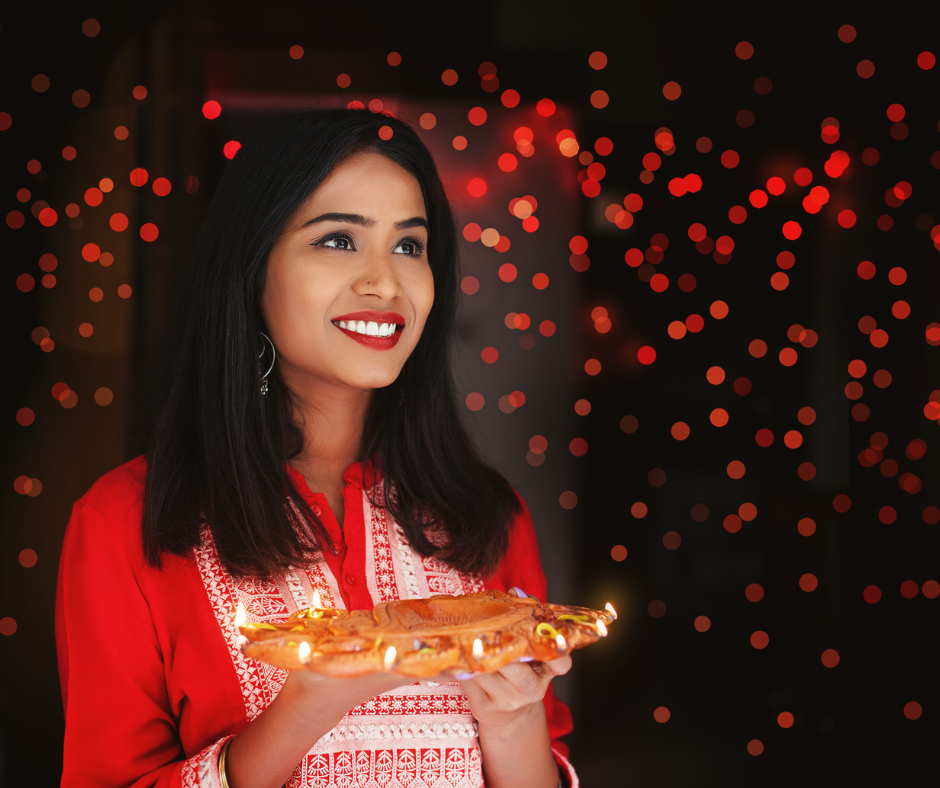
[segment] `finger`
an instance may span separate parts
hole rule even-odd
[[[550,678],[568,673],[572,666],[572,660],[570,655],[564,655],[555,659],[541,663],[542,672]]]
[[[531,663],[512,663],[502,668],[496,673],[504,678],[519,691],[525,694],[544,693],[544,689],[541,689],[542,679],[542,672],[539,663],[533,662]]]

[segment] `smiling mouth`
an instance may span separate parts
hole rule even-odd
[[[364,336],[377,337],[389,337],[404,329],[404,325],[393,323],[378,323],[374,321],[352,320],[347,321],[343,320],[332,321],[338,328]]]

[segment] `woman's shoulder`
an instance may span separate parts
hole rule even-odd
[[[75,505],[90,507],[109,519],[125,519],[130,515],[137,514],[141,511],[147,468],[146,458],[141,455],[109,471],[100,477],[79,500]]]

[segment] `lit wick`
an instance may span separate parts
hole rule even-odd
[[[568,647],[567,643],[563,635],[560,634],[559,633],[555,639],[559,651],[566,651]]]
[[[617,612],[616,611],[613,606],[610,602],[608,602],[605,607],[614,617],[614,619],[618,618]]]
[[[606,637],[608,635],[608,631],[606,626],[602,620],[598,619],[595,623],[596,623],[596,627],[598,631],[602,637]]]
[[[385,654],[384,661],[384,665],[386,670],[391,669],[395,662],[397,656],[397,652],[394,646],[389,646]]]
[[[302,663],[307,664],[310,660],[310,655],[311,651],[309,643],[306,642],[302,642],[299,647],[298,652],[298,657]]]
[[[472,654],[474,659],[479,660],[483,657],[484,651],[482,642],[480,638],[476,638],[473,643],[472,650]]]
[[[246,624],[247,618],[246,610],[240,601],[237,606],[235,618],[234,622],[236,631]]]

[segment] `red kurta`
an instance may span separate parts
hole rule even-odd
[[[401,528],[379,507],[370,506],[362,485],[363,463],[355,462],[344,471],[345,520],[342,532],[323,494],[310,492],[302,475],[290,468],[293,482],[322,520],[339,550],[309,569],[294,569],[270,581],[233,579],[219,562],[210,531],[204,528],[202,545],[189,557],[167,556],[161,571],[145,564],[140,533],[145,462],[142,456],[104,475],[75,505],[66,533],[59,571],[56,611],[56,639],[66,721],[63,787],[218,786],[218,750],[270,704],[285,681],[287,672],[244,657],[237,646],[233,614],[241,601],[251,622],[282,621],[297,609],[311,606],[313,590],[319,590],[324,607],[368,609],[385,600],[518,587],[544,601],[547,588],[528,507],[511,525],[508,552],[493,575],[485,579],[460,572],[447,564],[413,552]],[[331,732],[316,743],[288,780],[288,787],[475,788],[484,784],[475,722],[459,683],[421,682],[388,692],[350,711]],[[573,785],[579,784],[560,737],[572,729],[570,712],[548,689],[545,704],[554,755]],[[370,488],[375,465],[366,462],[366,488]]]

